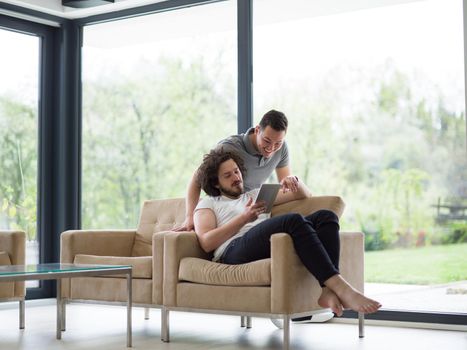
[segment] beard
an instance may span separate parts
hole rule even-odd
[[[219,191],[220,189],[221,194],[225,195],[228,197],[232,197],[237,198],[242,194],[244,193],[244,190],[242,182],[240,182],[239,185],[232,186],[231,188],[227,188],[220,186]]]

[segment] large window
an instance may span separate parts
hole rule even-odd
[[[27,235],[27,246],[26,262],[30,264],[38,263],[37,210],[37,183],[38,135],[39,60],[39,37],[13,32],[8,30],[0,29],[0,44],[1,48],[0,63],[0,184],[0,229],[25,231]],[[34,282],[28,286],[38,284]]]
[[[464,291],[467,278],[467,172],[462,0],[433,0],[336,13],[323,2],[254,0],[254,100],[256,122],[267,109],[276,108],[285,112],[290,122],[287,140],[290,146],[293,172],[305,181],[315,195],[341,195],[347,204],[341,224],[343,230],[356,230],[365,232],[366,259],[365,268],[367,293],[381,301],[385,309],[467,313]]]
[[[236,132],[236,80],[237,76],[236,23],[236,1],[227,1],[218,3],[176,10],[84,27],[83,64],[82,227],[113,227],[130,228],[136,226],[141,204],[145,199],[177,197],[184,196],[188,182],[207,151],[220,139]]]

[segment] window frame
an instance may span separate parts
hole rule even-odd
[[[53,156],[52,151],[54,146],[53,129],[48,127],[54,120],[56,108],[54,102],[55,94],[51,93],[55,87],[56,68],[54,67],[55,57],[57,27],[53,27],[0,14],[0,29],[7,30],[36,37],[40,40],[38,63],[39,71],[38,116],[37,124],[38,128],[38,139],[37,150],[38,154],[37,191],[36,201],[37,205],[37,234],[39,245],[39,263],[54,261],[53,226],[53,204],[50,196],[45,196],[44,193],[50,193],[50,189],[53,185]],[[53,293],[53,284],[41,280],[38,288],[28,288],[26,299],[50,297]]]
[[[41,262],[59,260],[60,233],[67,229],[80,229],[81,175],[81,52],[82,30],[84,26],[88,25],[182,8],[207,4],[226,0],[168,0],[163,2],[72,20],[66,20],[16,6],[0,3],[0,8],[59,23],[61,28],[55,29],[40,27],[35,23],[14,18],[9,20],[11,27],[21,31],[44,31],[44,42],[46,46],[41,71],[44,78],[41,82],[41,101],[39,133],[39,157],[38,224],[38,232],[41,238]],[[252,0],[237,0],[238,70],[238,131],[243,132],[253,124],[252,113],[253,100],[252,93],[253,73],[252,50]],[[467,314],[431,313],[391,310],[383,310],[371,315],[366,315],[366,319],[438,324],[467,325]],[[464,63],[467,56],[467,0],[463,0],[464,36]],[[31,293],[27,298],[37,298],[44,297],[44,293]],[[356,312],[346,311],[344,317],[357,318]],[[464,64],[465,82],[465,90],[467,94],[467,71]],[[58,91],[51,96],[44,91]],[[52,65],[54,60],[58,63],[56,68]],[[467,112],[467,96],[465,109]],[[55,148],[61,152],[54,152]]]

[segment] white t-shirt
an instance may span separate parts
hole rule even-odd
[[[204,209],[211,209],[215,215],[217,223],[217,228],[225,224],[231,220],[236,216],[244,212],[248,201],[250,197],[254,200],[259,192],[259,188],[242,194],[238,199],[232,199],[222,195],[215,197],[208,196],[203,198],[198,204],[195,210]],[[214,252],[213,261],[218,261],[219,259],[230,242],[235,239],[244,235],[249,230],[256,225],[270,217],[270,213],[259,215],[255,221],[248,223],[244,226],[234,235],[219,246]]]

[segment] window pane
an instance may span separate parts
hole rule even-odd
[[[26,263],[31,264],[39,263],[36,216],[37,188],[37,164],[38,132],[39,46],[40,38],[0,29],[1,54],[0,59],[0,184],[0,230],[24,230],[27,234],[27,246]],[[36,282],[28,282],[28,286],[37,286]]]
[[[284,111],[291,121],[288,135],[293,171],[305,181],[315,195],[341,195],[347,204],[341,223],[342,230],[358,230],[366,233],[366,292],[382,302],[384,308],[467,313],[467,304],[460,293],[465,290],[467,275],[467,173],[462,0],[420,1],[397,5],[351,11],[351,3],[343,4],[343,9],[327,8],[326,1],[254,1],[254,99],[256,122],[267,109],[275,108]]]
[[[206,152],[219,140],[236,132],[236,59],[236,1],[222,2],[85,27],[83,54],[83,159],[82,226],[96,228],[131,228],[136,226],[142,201],[155,198],[183,197],[189,180]]]

